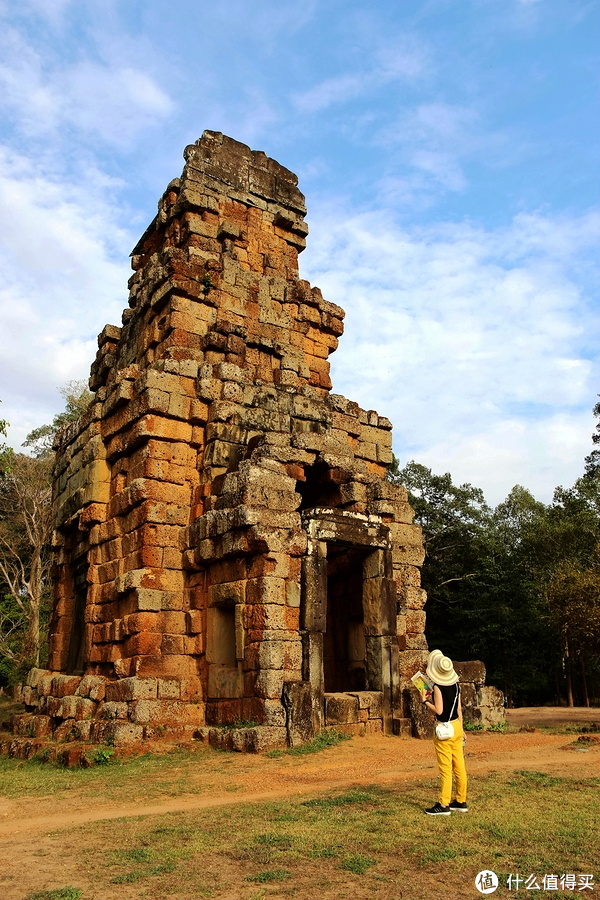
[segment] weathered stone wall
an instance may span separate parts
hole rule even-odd
[[[476,660],[463,662],[453,661],[454,668],[459,678],[461,693],[461,703],[464,723],[484,727],[506,721],[502,692],[492,686],[485,686],[486,668],[483,662]],[[405,689],[405,707],[411,718],[413,736],[421,738],[431,738],[433,734],[434,720],[430,711],[424,707],[420,696],[413,686]]]
[[[469,724],[485,726],[505,722],[505,712],[502,692],[494,686],[485,686],[486,674],[486,668],[484,663],[480,661],[455,662],[455,669],[460,678],[464,721]]]
[[[250,721],[270,730],[273,743],[298,740],[327,725],[323,653],[328,653],[326,627],[327,571],[342,597],[348,583],[341,581],[339,547],[355,547],[347,559],[362,581],[362,613],[339,625],[339,639],[353,644],[340,655],[342,680],[351,667],[353,683],[382,697],[381,730],[400,731],[406,718],[401,689],[426,658],[424,594],[419,585],[424,543],[403,489],[383,480],[391,457],[391,422],[331,392],[328,356],[337,346],[345,313],[298,276],[298,254],[306,244],[305,205],[294,175],[270,158],[220,134],[209,132],[185,151],[186,166],[160,199],[158,214],[133,251],[129,302],[121,327],[105,326],[89,383],[96,397],[83,417],[60,432],[56,442],[54,606],[50,632],[49,672],[29,687],[28,704],[54,728],[78,706],[48,703],[58,673],[102,679],[106,696],[93,699],[78,686],[72,693],[95,704],[92,721],[113,718],[150,734],[157,723],[189,731],[237,721]]]

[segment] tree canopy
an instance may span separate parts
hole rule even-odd
[[[55,415],[51,424],[42,426],[31,432],[24,443],[31,451],[32,455],[16,452],[0,441],[0,679],[9,683],[19,679],[30,666],[39,665],[47,648],[45,638],[50,608],[50,588],[49,577],[50,557],[52,472],[53,462],[52,444],[57,431],[64,425],[76,419],[87,407],[92,396],[83,381],[72,381],[59,390],[66,402],[64,411]],[[6,436],[7,424],[3,419],[0,423],[0,436]]]
[[[505,500],[492,510],[486,503],[482,491],[470,484],[455,485],[449,472],[440,476],[413,460],[401,470],[396,459],[390,467],[387,478],[406,487],[415,513],[415,521],[423,527],[426,552],[421,581],[428,595],[426,633],[430,647],[438,647],[455,659],[483,659],[488,671],[488,682],[501,688],[514,705],[552,701],[587,704],[591,691],[596,699],[600,694],[600,671],[597,648],[600,637],[600,601],[597,578],[599,486],[597,449],[585,461],[585,473],[571,488],[557,487],[550,505],[539,502],[524,486],[516,485]],[[592,439],[595,445],[600,443],[598,428]],[[600,414],[600,403],[593,412]]]

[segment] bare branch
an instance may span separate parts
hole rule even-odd
[[[457,581],[461,581],[467,578],[475,577],[477,573],[470,573],[463,576],[459,576],[448,579],[438,584],[438,587]]]

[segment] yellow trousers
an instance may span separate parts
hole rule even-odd
[[[454,732],[454,737],[444,741],[439,740],[434,736],[434,743],[440,775],[440,788],[439,801],[441,805],[448,806],[452,798],[452,775],[456,777],[456,800],[462,803],[466,802],[467,794],[467,777],[463,752],[463,731],[459,718],[452,721]]]

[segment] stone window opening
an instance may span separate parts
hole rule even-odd
[[[331,469],[324,461],[317,461],[313,465],[304,467],[304,480],[297,480],[296,491],[301,495],[300,511],[321,507],[330,508],[336,508],[340,506],[341,502],[339,486],[331,480]]]

